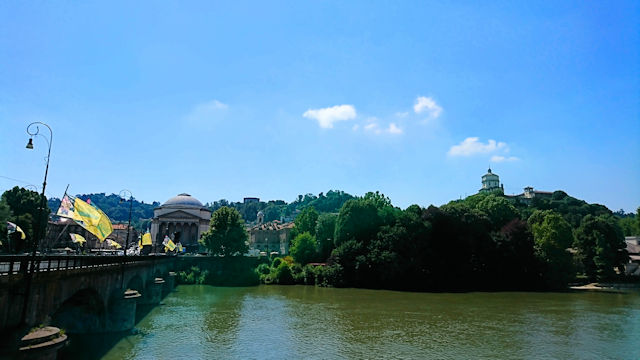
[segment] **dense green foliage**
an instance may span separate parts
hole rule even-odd
[[[546,275],[544,280],[549,287],[561,287],[565,285],[573,274],[572,269],[572,262],[571,255],[566,249],[570,247],[573,241],[572,229],[570,225],[562,216],[551,210],[537,210],[530,216],[529,220],[535,243],[534,247],[536,256],[540,261],[542,265],[542,269]]]
[[[265,217],[264,221],[269,221],[294,218],[298,212],[303,211],[305,208],[312,207],[319,213],[334,213],[338,212],[344,203],[348,200],[355,197],[342,191],[330,190],[326,194],[321,193],[316,196],[312,194],[298,195],[297,199],[290,203],[280,200],[273,200],[266,202],[250,202],[246,203],[240,202],[230,202],[224,199],[210,203],[204,205],[214,211],[221,207],[225,206],[234,208],[239,211],[245,221],[252,222],[256,220],[256,216],[259,211],[263,211]]]
[[[31,250],[31,245],[35,236],[44,237],[44,230],[46,226],[48,215],[50,211],[46,204],[46,199],[44,197],[45,207],[42,213],[40,209],[43,199],[41,195],[37,192],[16,186],[13,188],[4,192],[1,197],[2,202],[8,206],[10,213],[8,220],[18,225],[26,234],[26,241],[20,240],[18,234],[15,234],[10,240],[9,248],[4,249],[13,252],[19,252]],[[6,222],[3,222],[4,226],[6,226]],[[35,233],[39,230],[39,234]]]
[[[425,209],[415,205],[403,210],[393,207],[388,198],[379,193],[369,193],[361,198],[354,198],[345,202],[338,214],[322,214],[316,218],[315,232],[305,233],[304,240],[308,248],[315,233],[317,262],[326,262],[326,266],[304,265],[308,258],[299,255],[297,247],[304,237],[298,236],[292,243],[293,263],[276,260],[270,265],[259,269],[265,283],[289,283],[289,271],[295,283],[323,285],[416,290],[451,290],[552,289],[563,288],[576,279],[576,272],[594,280],[610,280],[620,276],[613,270],[627,260],[621,228],[607,207],[578,200],[559,190],[548,198],[534,199],[528,203],[522,203],[499,192],[478,194],[439,207],[431,206]],[[309,216],[305,213],[305,220],[296,222],[309,229]]]
[[[319,215],[313,206],[310,206],[302,210],[302,211],[295,219],[295,229],[297,233],[301,234],[306,232],[315,235],[315,231],[316,225]]]
[[[337,215],[335,214],[328,213],[324,214],[321,214],[318,218],[315,230],[316,246],[316,252],[320,261],[328,258],[334,248],[334,242],[335,230]]]
[[[4,199],[0,197],[0,241],[3,245],[7,243],[8,238],[7,231],[7,223],[11,218],[12,214],[10,209],[8,205]]]
[[[232,208],[222,207],[215,211],[212,215],[210,222],[210,227],[208,231],[204,233],[199,241],[203,245],[208,249],[210,253],[214,255],[235,256],[244,254],[249,250],[246,244],[247,238],[247,234],[244,228],[244,223],[238,211]]]
[[[640,236],[640,206],[637,210],[637,214],[631,213],[625,213],[624,210],[620,210],[614,214],[616,217],[619,225],[623,232],[624,236]]]
[[[623,264],[627,262],[628,256],[623,234],[616,221],[611,215],[604,215],[596,216],[588,215],[583,218],[580,226],[576,231],[574,245],[578,251],[578,258],[586,275],[592,280],[605,280],[614,277],[614,268],[622,269]]]
[[[290,252],[291,255],[296,262],[303,265],[313,261],[316,257],[316,241],[315,237],[308,232],[303,233],[298,235],[291,241]]]

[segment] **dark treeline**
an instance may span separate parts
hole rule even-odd
[[[534,200],[530,205],[516,202],[499,193],[479,194],[438,207],[423,208],[413,205],[404,210],[392,206],[390,200],[380,193],[373,193],[345,202],[338,214],[320,214],[308,206],[296,219],[297,236],[291,242],[292,261],[279,261],[277,266],[262,266],[258,271],[265,282],[321,283],[327,285],[429,291],[454,290],[548,289],[565,287],[574,280],[590,281],[615,279],[628,259],[622,230],[614,214],[602,205],[589,204],[558,191],[549,199]],[[326,266],[304,266],[311,261],[326,262]]]

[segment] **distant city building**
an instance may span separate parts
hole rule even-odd
[[[112,224],[113,232],[107,237],[115,241],[124,247],[126,246],[127,232],[128,224]],[[129,230],[129,246],[131,247],[132,244],[137,244],[138,237],[139,233],[131,226]]]
[[[41,250],[60,249],[68,247],[75,250],[79,248],[83,250],[88,250],[96,248],[100,248],[102,244],[100,243],[98,238],[83,228],[73,220],[69,218],[54,216],[48,222],[44,241],[40,244]],[[83,236],[87,240],[86,244],[81,247],[77,244],[73,243],[69,234],[73,233]]]
[[[496,190],[504,190],[503,185],[500,184],[499,175],[492,173],[491,167],[486,174],[482,176],[482,186],[479,191],[480,193],[485,192],[490,192]]]
[[[528,186],[524,188],[524,192],[521,194],[515,196],[521,199],[528,200],[530,200],[536,198],[549,198],[552,196],[553,192],[543,191],[534,190],[534,188],[530,186]]]
[[[151,230],[151,234],[156,251],[160,250],[160,247],[165,236],[169,236],[174,242],[180,242],[187,252],[197,252],[199,249],[198,241],[203,233],[208,231],[211,217],[211,211],[205,207],[199,200],[186,193],[182,193],[168,200],[160,206],[154,209],[154,216],[152,220]]]
[[[629,255],[629,263],[625,265],[625,273],[628,275],[640,276],[640,236],[626,236],[625,239],[626,245],[626,249]]]
[[[261,222],[256,225],[251,227],[248,229],[249,237],[249,246],[250,252],[255,249],[259,252],[277,252],[282,255],[288,254],[291,229],[295,226],[294,223],[282,223],[277,220],[265,223]]]
[[[244,197],[243,201],[245,205],[246,204],[251,203],[256,203],[260,202],[260,198],[254,197]]]

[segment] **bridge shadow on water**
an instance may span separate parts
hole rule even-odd
[[[58,359],[63,360],[85,360],[101,359],[123,339],[127,337],[140,334],[139,329],[135,328],[134,329],[122,332],[83,334],[67,334],[69,339],[67,345],[58,352]],[[136,309],[136,325],[148,315],[151,310],[157,306],[161,306],[162,304],[156,305],[138,305]]]
[[[135,330],[125,331],[127,332],[111,333],[85,334],[68,334],[68,344],[58,352],[58,359],[66,359],[70,360],[85,359],[89,360],[94,359],[100,359],[122,339],[127,336],[135,334]]]

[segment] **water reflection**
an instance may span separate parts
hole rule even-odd
[[[494,293],[432,294],[353,289],[331,289],[306,286],[265,286],[246,288],[223,288],[204,286],[179,286],[177,291],[166,298],[163,306],[154,308],[137,326],[139,333],[123,337],[103,357],[107,359],[153,359],[157,358],[230,359],[313,358],[376,358],[382,355],[393,358],[484,359],[545,359],[640,358],[640,348],[636,337],[640,329],[640,295],[573,293]]]

